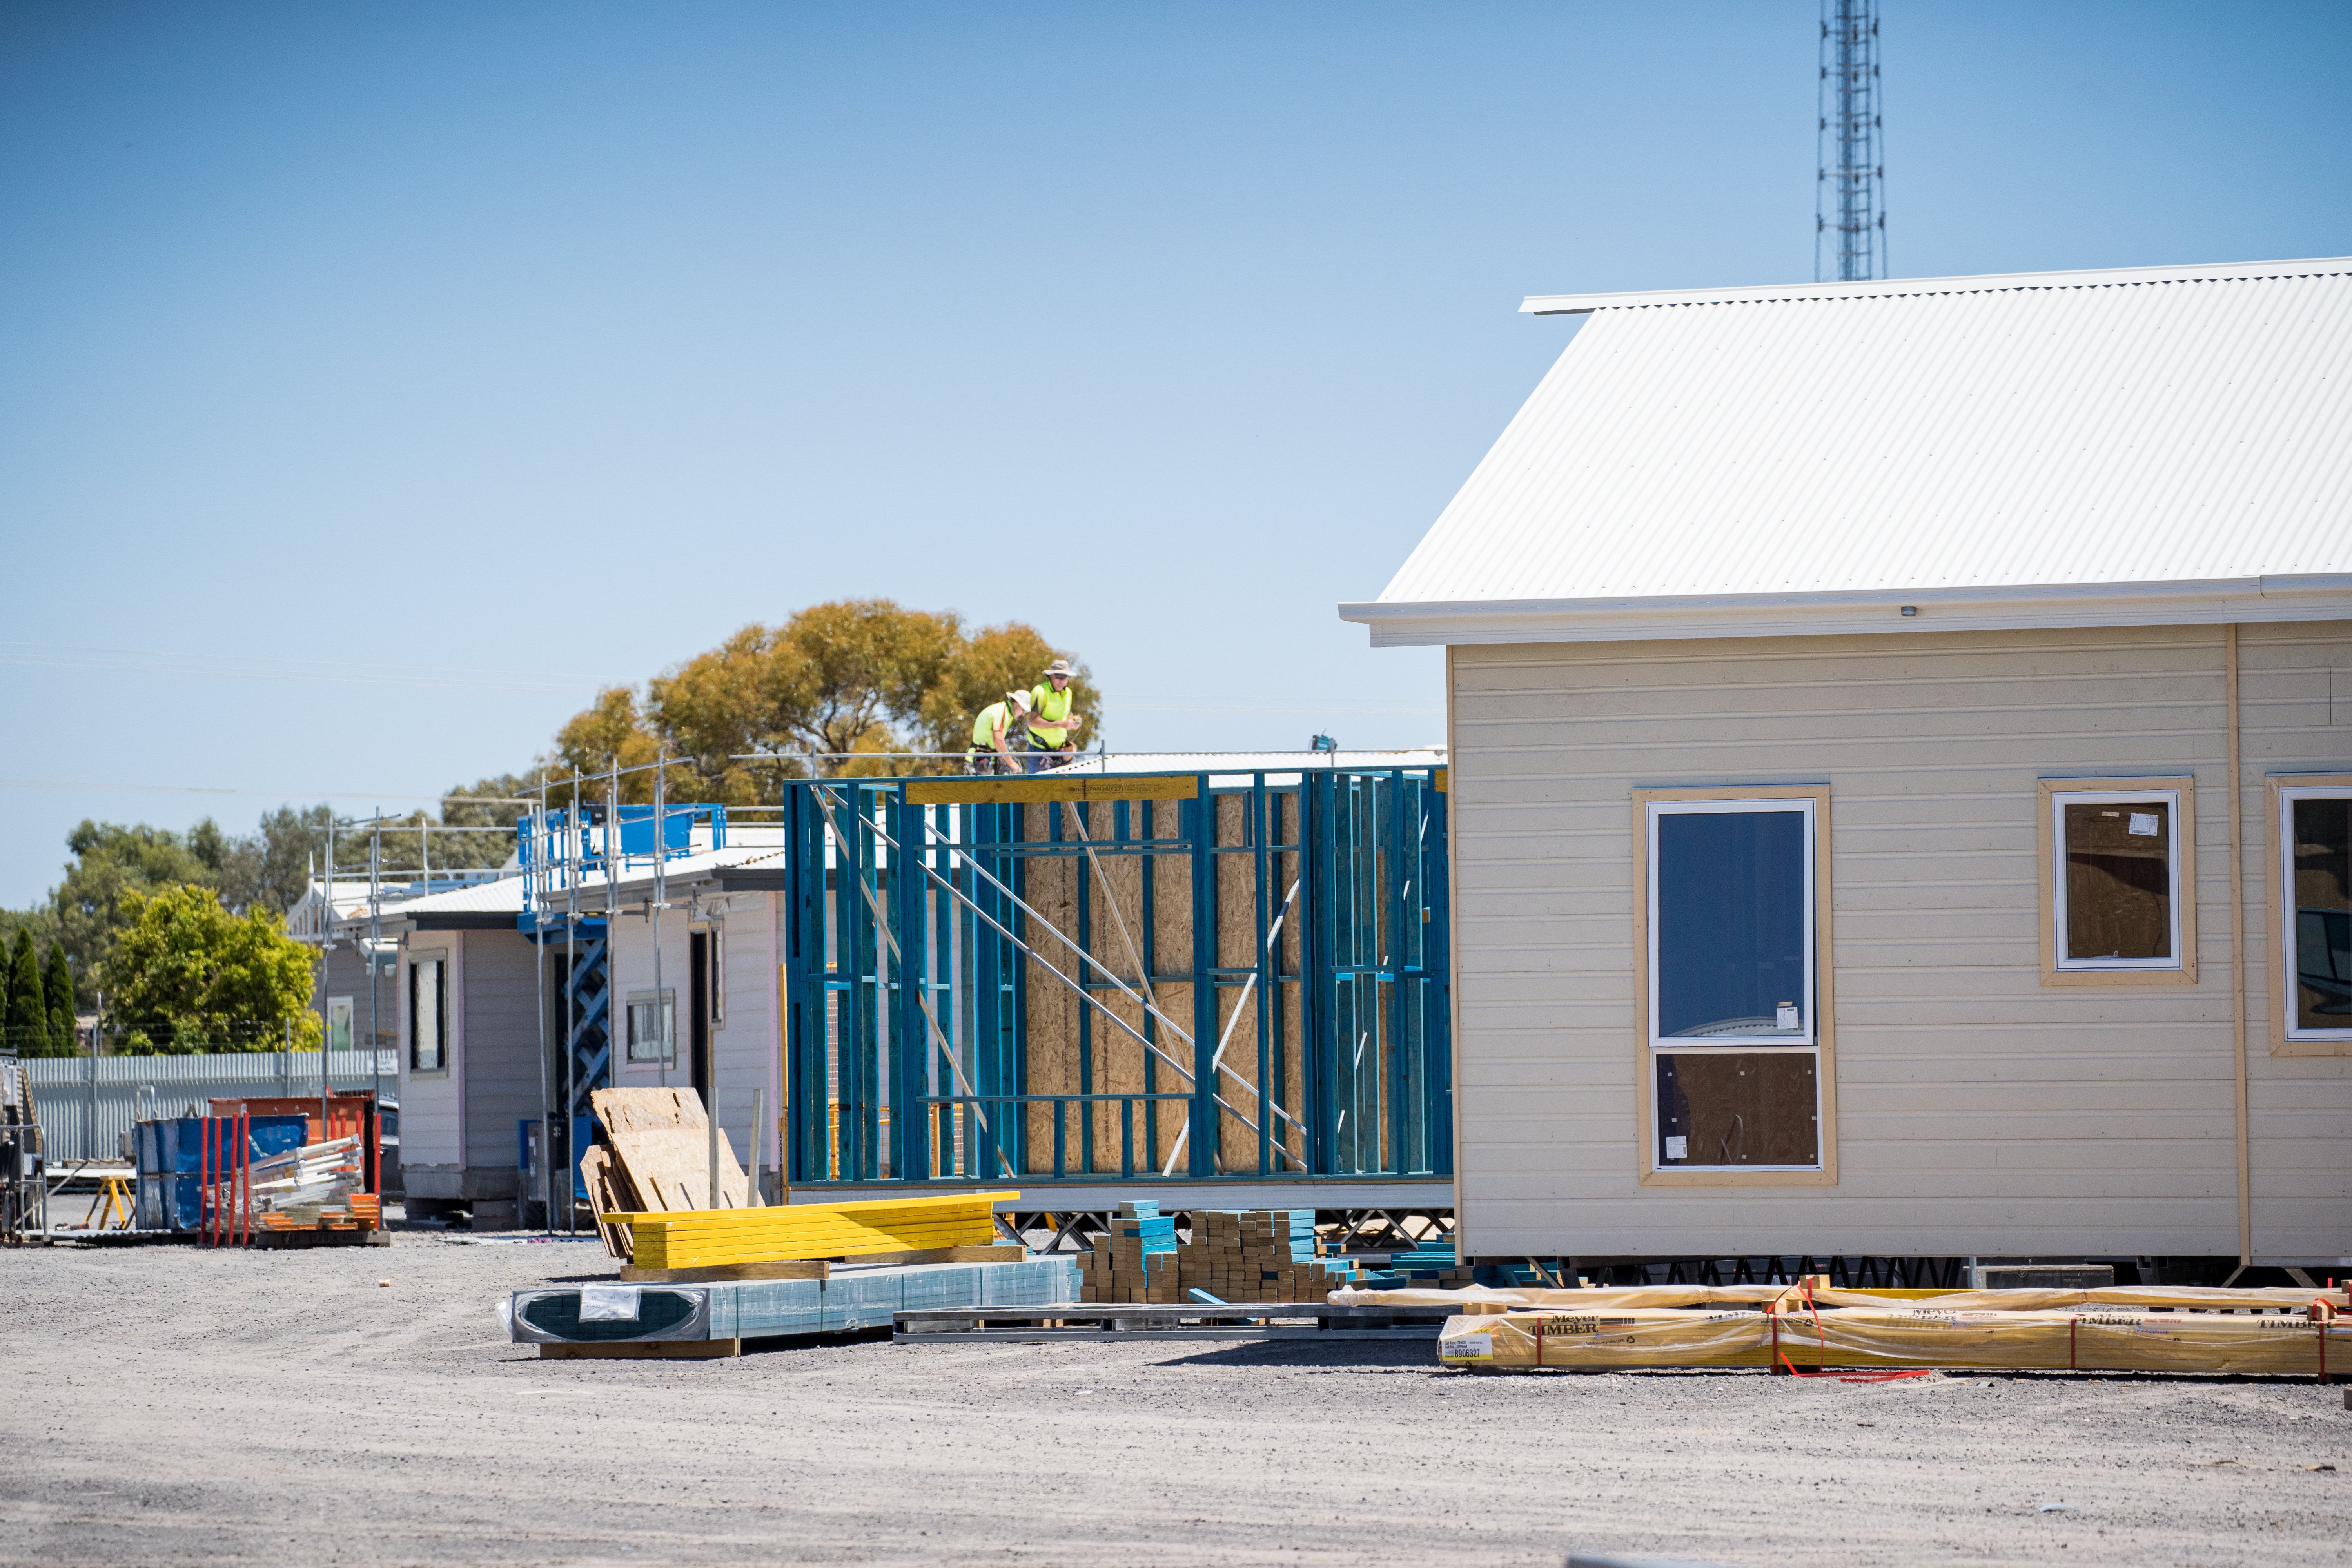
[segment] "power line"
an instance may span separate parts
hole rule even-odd
[[[150,794],[185,794],[274,798],[388,800],[428,804],[532,805],[530,797],[483,797],[457,795],[419,795],[368,790],[311,790],[257,789],[219,786],[172,785],[83,781],[0,778],[0,787],[36,789],[68,789]]]

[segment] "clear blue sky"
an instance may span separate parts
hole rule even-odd
[[[327,795],[354,812],[527,763],[600,683],[639,680],[750,622],[850,594],[1033,623],[1092,662],[1119,748],[1423,743],[1443,734],[1437,657],[1369,648],[1332,605],[1376,593],[1562,345],[1568,326],[1513,314],[1524,292],[1806,279],[1811,275],[1817,7],[1807,0],[1672,5],[238,4],[13,0],[0,23],[0,776],[248,791],[224,795],[1,785],[0,901],[21,907],[54,882],[79,817],[248,826],[263,807]],[[2352,5],[1884,4],[1890,256],[1899,276],[2352,253]]]

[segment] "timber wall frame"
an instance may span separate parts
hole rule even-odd
[[[793,781],[783,786],[792,884],[783,915],[789,1172],[794,1188],[887,1183],[1151,1185],[1451,1174],[1453,1122],[1444,769]]]

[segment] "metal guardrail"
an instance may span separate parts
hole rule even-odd
[[[76,1161],[119,1158],[120,1139],[141,1116],[182,1116],[189,1107],[215,1098],[294,1097],[319,1093],[320,1052],[274,1051],[190,1055],[30,1058],[22,1062],[43,1131],[47,1160],[52,1167]],[[337,1089],[382,1089],[387,1095],[397,1092],[397,1051],[353,1049],[332,1052],[327,1067]]]

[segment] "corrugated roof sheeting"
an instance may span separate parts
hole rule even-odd
[[[2007,289],[1874,298],[1801,299],[1597,310],[1381,595],[1381,605],[1620,599],[2185,582],[2352,570],[2352,274],[2322,274]]]

